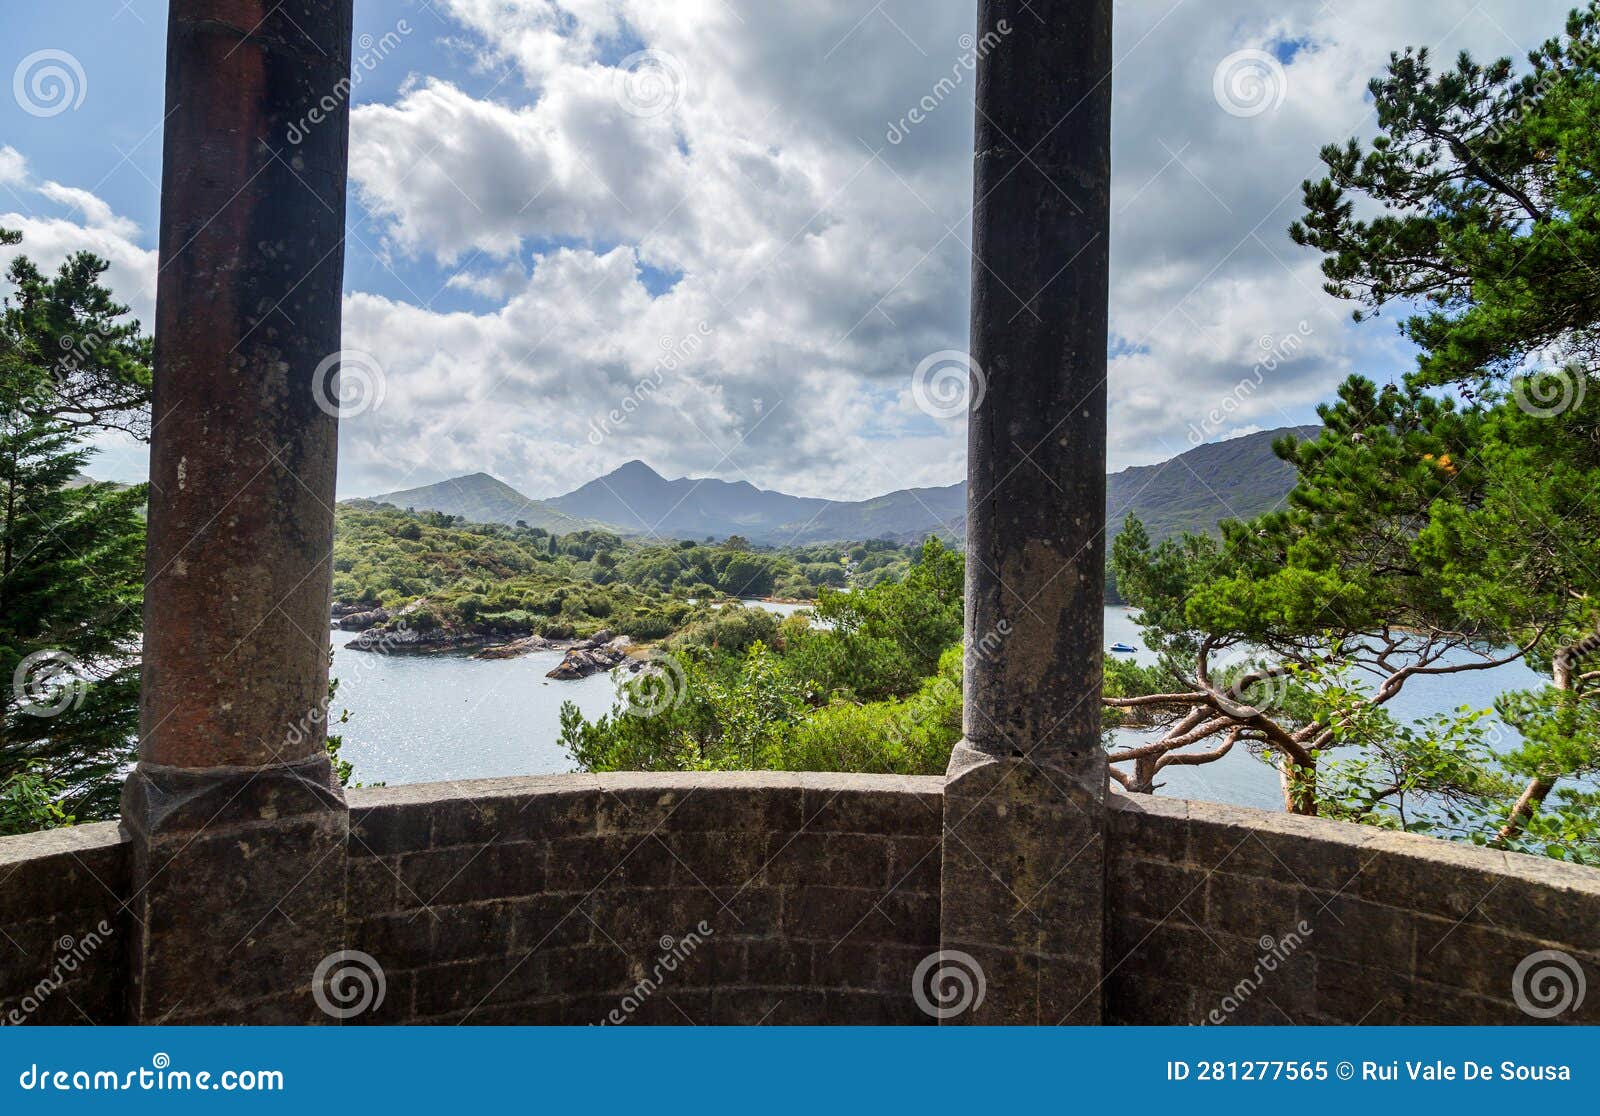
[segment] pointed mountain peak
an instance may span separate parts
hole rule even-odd
[[[616,468],[609,476],[630,478],[664,480],[662,476],[640,459],[633,459]]]

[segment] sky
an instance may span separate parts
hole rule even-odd
[[[358,75],[352,117],[339,496],[370,495],[485,470],[535,498],[557,495],[634,458],[669,476],[715,476],[808,496],[859,500],[898,488],[952,484],[964,476],[965,400],[950,388],[968,341],[973,55],[983,49],[1001,63],[1006,41],[975,44],[975,0],[356,0]],[[1115,32],[1109,450],[1112,469],[1164,459],[1200,443],[1306,421],[1349,373],[1393,380],[1413,359],[1390,316],[1360,324],[1321,288],[1318,256],[1286,236],[1322,144],[1374,131],[1367,83],[1402,46],[1516,59],[1560,29],[1571,0],[1117,0]],[[58,0],[6,7],[0,90],[0,226],[24,232],[22,250],[49,267],[79,248],[107,258],[112,288],[148,327],[154,318],[166,0]],[[100,479],[142,480],[146,447],[107,436],[89,470]]]

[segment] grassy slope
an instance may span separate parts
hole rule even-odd
[[[1110,532],[1115,535],[1129,511],[1138,515],[1154,540],[1185,532],[1214,532],[1222,518],[1248,519],[1278,507],[1294,483],[1294,469],[1271,454],[1271,441],[1291,431],[1303,437],[1315,436],[1316,426],[1263,432],[1200,447],[1156,465],[1129,468],[1108,477],[1107,515]]]

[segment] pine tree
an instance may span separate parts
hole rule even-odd
[[[143,487],[73,483],[90,455],[64,427],[17,410],[10,399],[0,430],[0,718],[0,782],[37,780],[58,788],[63,810],[81,821],[116,816],[119,768],[131,759],[138,718],[138,646],[144,530],[139,510],[145,499]]]
[[[1327,176],[1303,183],[1304,215],[1289,230],[1295,242],[1321,250],[1327,291],[1358,303],[1357,318],[1391,308],[1402,313],[1401,331],[1421,349],[1415,379],[1430,385],[1460,385],[1473,393],[1506,382],[1530,361],[1590,377],[1600,375],[1600,288],[1594,281],[1595,260],[1600,257],[1600,206],[1593,183],[1600,154],[1600,3],[1592,0],[1570,14],[1564,33],[1532,50],[1521,73],[1507,57],[1482,65],[1463,52],[1454,65],[1436,71],[1425,47],[1392,54],[1387,72],[1369,85],[1379,132],[1365,143],[1355,138],[1322,149]]]
[[[26,256],[16,256],[4,275],[10,288],[0,319],[6,353],[40,378],[39,390],[30,397],[29,413],[48,416],[64,426],[81,432],[115,430],[147,440],[150,427],[153,343],[140,324],[102,282],[110,264],[88,251],[70,255],[53,276],[47,276]],[[17,244],[20,236],[0,228],[0,246]]]
[[[132,759],[138,723],[138,638],[141,620],[145,488],[82,481],[92,451],[83,442],[93,431],[137,432],[148,426],[149,341],[100,281],[107,264],[89,254],[71,257],[50,280],[23,256],[14,261],[6,277],[16,286],[0,317],[0,833],[116,816],[121,771]],[[19,237],[0,229],[0,244],[15,245]]]

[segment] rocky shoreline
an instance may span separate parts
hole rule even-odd
[[[567,650],[560,664],[547,673],[547,677],[559,680],[574,680],[624,667],[635,674],[645,666],[644,660],[632,656],[633,642],[627,635],[604,640],[611,633],[603,632],[585,641],[581,641]]]
[[[359,632],[358,637],[345,645],[347,649],[374,653],[415,655],[468,653],[480,660],[510,659],[531,653],[561,651],[564,659],[545,676],[558,680],[575,680],[622,667],[636,674],[647,665],[630,637],[603,630],[585,638],[551,639],[525,629],[518,630],[495,626],[468,629],[442,628],[420,630],[409,625],[406,618],[426,602],[420,600],[392,613],[380,607],[373,609],[335,602],[330,624],[339,630]]]

